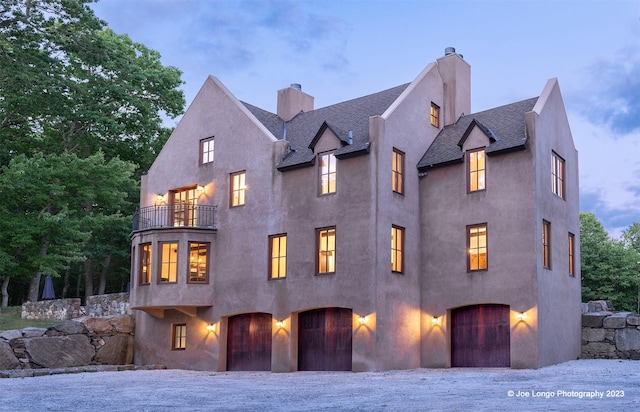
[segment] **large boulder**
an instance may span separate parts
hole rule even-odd
[[[114,316],[109,320],[116,332],[119,333],[129,334],[134,332],[135,326],[135,322],[133,317],[128,315],[123,315],[121,316]]]
[[[61,333],[65,335],[82,334],[86,333],[86,329],[82,323],[72,320],[68,320],[54,325],[52,328]]]
[[[14,354],[12,349],[10,345],[4,341],[0,341],[0,370],[4,370],[15,369],[19,368],[20,363]]]
[[[21,338],[22,336],[22,330],[14,329],[12,330],[8,330],[0,332],[0,339],[3,339],[9,341],[13,339]]]
[[[129,356],[133,343],[133,337],[126,335],[115,335],[117,336],[105,337],[105,344],[98,349],[95,358],[95,363],[106,365],[120,365],[127,364],[132,362],[131,356]]]
[[[61,368],[74,366],[89,365],[94,357],[96,352],[94,346],[90,344],[90,339],[85,335],[76,334],[78,335],[43,337],[24,339],[25,347],[33,363],[45,368]]]
[[[640,330],[633,328],[626,328],[622,329],[616,330],[616,348],[621,351],[640,351]]]

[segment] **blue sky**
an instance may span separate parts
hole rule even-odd
[[[640,0],[597,0],[486,0],[339,0],[312,1],[276,0],[101,0],[92,8],[116,33],[127,33],[132,39],[160,52],[163,64],[178,67],[183,73],[185,96],[189,105],[209,73],[219,78],[236,97],[267,110],[275,111],[276,91],[296,82],[302,84],[303,91],[315,97],[315,106],[320,107],[372,93],[412,81],[426,65],[443,55],[446,47],[453,46],[472,67],[472,112],[479,111],[539,95],[549,77],[558,77],[574,140],[580,156],[580,188],[581,210],[594,213],[613,237],[618,237],[632,222],[640,222]]]

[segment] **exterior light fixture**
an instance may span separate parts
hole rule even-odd
[[[204,185],[197,185],[197,191],[200,195],[201,194],[205,192],[205,188]]]
[[[433,325],[435,325],[439,324],[439,317],[437,316],[433,316],[432,320],[431,320]]]
[[[359,324],[363,324],[366,323],[366,316],[362,315],[359,315],[357,318],[357,320]]]
[[[525,318],[525,313],[523,312],[519,312],[517,315],[517,319],[520,321],[524,320]]]
[[[209,324],[206,326],[206,330],[209,332],[215,332],[216,328],[216,325],[214,324]]]
[[[165,200],[164,199],[165,195],[162,194],[158,194],[156,198],[157,202],[161,202]]]
[[[281,328],[283,328],[285,324],[284,320],[277,320],[275,324],[276,324],[276,327]]]

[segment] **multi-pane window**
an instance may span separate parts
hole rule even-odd
[[[200,164],[204,164],[208,163],[213,162],[214,158],[214,138],[213,137],[209,138],[200,140]]]
[[[151,282],[152,250],[152,244],[150,243],[140,244],[140,257],[139,255],[140,263],[140,267],[139,271],[140,275],[140,284],[148,284]]]
[[[197,217],[196,213],[197,197],[197,191],[196,187],[187,188],[171,191],[172,215],[173,226],[177,227],[188,226],[196,226],[196,221]]]
[[[486,168],[485,153],[484,148],[479,150],[469,151],[467,155],[468,173],[468,191],[471,192],[483,190],[485,189]]]
[[[319,155],[320,165],[319,171],[320,185],[320,193],[321,195],[325,194],[336,193],[336,178],[337,174],[336,165],[336,159],[333,153],[328,153]]]
[[[391,268],[392,272],[397,272],[402,273],[404,265],[404,258],[403,254],[404,248],[404,228],[396,226],[392,226],[391,231]]]
[[[552,192],[563,199],[565,198],[565,172],[564,159],[562,158],[554,152],[552,152],[551,172],[552,182]]]
[[[177,269],[178,247],[178,242],[159,242],[160,256],[160,282],[177,282]]]
[[[245,170],[240,172],[232,173],[231,176],[231,193],[230,197],[231,201],[230,205],[233,207],[236,206],[240,206],[245,204],[245,195],[246,187],[245,178],[246,174]]]
[[[439,125],[440,107],[434,103],[432,101],[430,108],[430,124],[436,127],[439,127]]]
[[[335,227],[331,228],[328,228],[317,230],[318,256],[318,264],[317,268],[319,274],[331,273],[335,272],[336,256],[336,244],[335,240],[336,232]]]
[[[189,267],[188,282],[208,282],[208,267],[209,243],[189,242]]]
[[[405,170],[404,160],[405,156],[404,153],[394,148],[392,155],[392,190],[397,193],[404,194],[404,168]]]
[[[550,243],[551,239],[551,224],[547,221],[543,221],[542,226],[542,251],[543,267],[547,269],[551,269],[551,247]]]
[[[575,276],[575,238],[574,234],[570,233],[568,235],[568,269],[569,275],[574,276]]]
[[[186,324],[172,324],[172,337],[171,350],[184,350],[186,347]]]
[[[286,267],[287,245],[287,237],[286,234],[270,236],[270,256],[269,279],[286,278]]]
[[[467,236],[468,250],[467,254],[468,258],[468,271],[486,270],[488,268],[487,225],[485,224],[467,226]]]

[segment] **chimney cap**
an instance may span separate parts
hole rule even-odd
[[[445,56],[451,55],[452,54],[456,54],[455,48],[453,47],[446,47],[445,50]]]
[[[296,90],[301,91],[302,91],[302,87],[301,84],[297,83],[291,83],[290,87]]]

